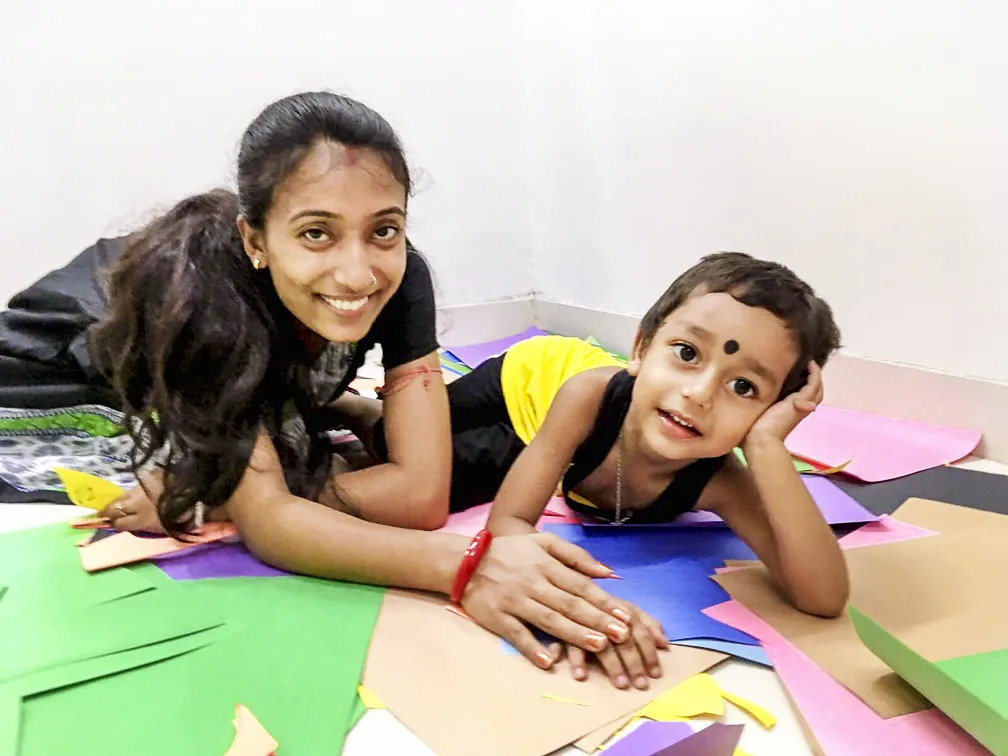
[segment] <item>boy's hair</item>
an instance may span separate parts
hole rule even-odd
[[[794,337],[799,354],[796,364],[785,380],[781,392],[782,397],[800,389],[807,377],[807,363],[812,360],[822,367],[840,346],[840,333],[828,304],[816,295],[812,288],[787,267],[777,263],[755,259],[748,254],[736,252],[722,252],[703,257],[698,263],[677,278],[645,315],[640,326],[639,340],[641,348],[646,348],[666,319],[695,293],[728,293],[742,304],[767,310],[785,322]]]

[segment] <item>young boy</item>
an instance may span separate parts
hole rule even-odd
[[[839,346],[839,333],[828,305],[788,268],[736,252],[710,255],[679,277],[644,316],[625,370],[601,350],[576,339],[541,337],[520,343],[449,385],[453,438],[452,510],[494,499],[488,527],[497,536],[532,532],[559,480],[567,503],[577,512],[620,524],[666,522],[690,510],[714,511],[760,558],[783,593],[803,612],[835,617],[845,606],[848,590],[846,567],[835,538],[798,475],[783,442],[792,429],[820,403],[823,392],[820,368]],[[655,622],[639,611],[628,642],[599,654],[599,661],[617,686],[648,687],[645,674],[660,675],[654,647],[667,644]],[[586,677],[584,651],[569,649],[574,677]],[[378,455],[383,453],[380,422],[372,435]],[[749,466],[741,464],[732,451],[740,445]]]

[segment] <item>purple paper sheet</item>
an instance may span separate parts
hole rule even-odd
[[[693,728],[685,722],[659,722],[646,720],[630,733],[605,749],[606,756],[652,756],[677,743],[693,735]]]
[[[742,734],[743,725],[728,725],[720,723],[713,723],[692,735],[676,743],[657,752],[652,756],[733,756]]]
[[[283,577],[291,574],[265,564],[252,555],[242,542],[225,542],[211,544],[156,558],[151,561],[173,580],[194,580],[212,578],[254,577]]]
[[[862,524],[875,521],[879,518],[870,512],[857,501],[824,476],[810,475],[802,475],[801,477],[813,499],[829,525]],[[682,515],[672,522],[653,525],[640,525],[634,527],[725,527],[724,521],[714,513],[705,511],[691,511]],[[611,527],[612,523],[587,521],[583,524],[588,527]],[[619,527],[634,526],[630,523]]]
[[[453,356],[473,370],[487,360],[504,352],[518,342],[537,336],[548,335],[543,331],[533,326],[518,334],[480,344],[445,347],[446,351],[450,352]]]

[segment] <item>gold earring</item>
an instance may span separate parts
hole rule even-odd
[[[252,261],[253,268],[258,271],[264,267],[264,265],[261,259],[255,256]]]

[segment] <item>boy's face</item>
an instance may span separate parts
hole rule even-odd
[[[636,376],[629,419],[639,431],[647,450],[668,460],[705,458],[726,455],[741,442],[761,414],[776,402],[784,381],[799,357],[795,343],[784,322],[765,309],[746,306],[726,293],[694,294],[668,317],[645,350],[637,344],[627,371]]]

